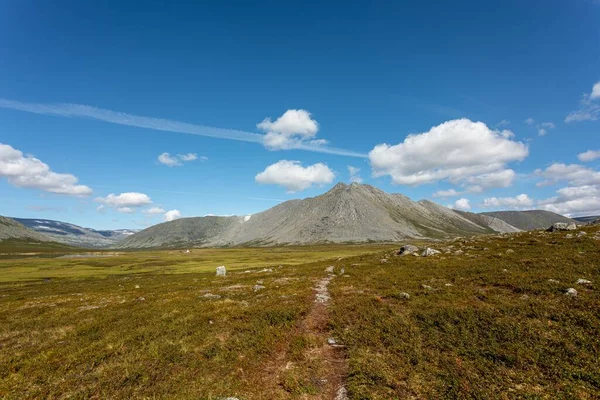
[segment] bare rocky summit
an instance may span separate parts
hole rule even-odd
[[[186,218],[153,226],[129,237],[117,244],[117,248],[141,248],[191,246],[201,247],[247,245],[262,246],[288,244],[385,242],[402,240],[408,238],[450,238],[455,236],[518,231],[515,227],[493,217],[455,211],[427,200],[416,202],[400,194],[390,194],[369,185],[354,183],[350,185],[340,183],[324,194],[312,198],[288,201],[250,217],[208,217]]]
[[[485,212],[478,215],[494,217],[501,220],[508,224],[521,230],[528,230],[545,229],[555,223],[578,223],[575,220],[549,211],[541,210],[530,210],[526,211],[505,211]]]

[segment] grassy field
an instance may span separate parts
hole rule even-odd
[[[11,257],[0,260],[0,398],[165,398],[220,399],[230,396],[242,399],[333,399],[333,390],[342,383],[351,399],[490,398],[600,398],[600,295],[597,288],[600,277],[600,242],[596,228],[585,228],[587,236],[567,238],[565,233],[538,232],[476,238],[430,244],[445,253],[431,257],[394,256],[395,245],[325,246],[257,249],[196,249],[191,254],[175,251],[127,253],[97,253],[91,258],[59,258],[45,254],[27,258]],[[315,286],[321,285],[327,280],[331,300],[327,304],[315,303]],[[213,274],[217,265],[226,265],[229,273],[224,279]],[[578,290],[576,298],[564,294],[570,286]],[[340,345],[334,349],[325,342],[332,336]],[[575,284],[579,278],[588,279],[592,284]],[[333,274],[324,272],[333,265]]]

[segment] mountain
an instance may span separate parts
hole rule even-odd
[[[592,216],[576,217],[572,218],[576,221],[580,223],[588,224],[594,222],[598,220],[600,220],[600,216],[596,215],[598,216]]]
[[[48,236],[34,231],[28,228],[22,224],[10,218],[0,216],[0,241],[11,239],[27,240],[45,242],[49,242],[53,240]]]
[[[567,217],[548,211],[539,210],[531,210],[527,211],[507,211],[485,212],[480,215],[485,215],[499,219],[519,229],[524,230],[546,229],[554,223],[561,222],[571,223],[576,221]]]
[[[13,218],[13,220],[36,232],[41,233],[60,243],[67,244],[72,246],[92,248],[106,248],[111,246],[131,235],[138,231],[132,230],[98,231],[91,229],[64,222],[42,219]]]
[[[458,212],[426,200],[416,202],[400,194],[389,194],[370,185],[353,184],[347,185],[340,183],[323,195],[306,199],[288,201],[250,217],[202,217],[181,219],[152,226],[121,241],[114,247],[123,248],[254,245],[261,245],[364,242],[374,241],[379,242],[396,241],[408,238],[444,238],[466,235],[518,231],[515,227],[495,218],[466,212]]]

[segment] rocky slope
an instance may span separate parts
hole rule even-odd
[[[5,240],[12,239],[27,240],[43,242],[49,242],[53,240],[48,236],[34,231],[28,228],[22,224],[10,218],[0,216],[0,241]]]
[[[480,214],[500,219],[510,225],[522,230],[526,230],[545,229],[557,222],[574,223],[578,222],[569,218],[549,211],[539,210],[530,210],[528,211],[505,211],[487,212]]]
[[[297,244],[361,242],[375,241],[379,242],[396,241],[408,238],[445,238],[453,236],[516,231],[517,229],[497,219],[464,212],[458,212],[429,201],[415,202],[401,194],[389,194],[369,185],[351,184],[338,184],[327,193],[313,198],[289,201],[247,218],[241,217],[210,217],[186,218],[153,226],[127,238],[114,247],[121,248],[251,245]]]

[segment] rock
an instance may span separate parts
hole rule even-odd
[[[135,285],[135,289],[140,289],[140,286],[139,285]]]
[[[454,285],[451,283],[446,283],[445,286],[447,287],[451,287]]]
[[[339,387],[336,393],[336,396],[334,400],[347,400],[349,399],[346,388],[344,386],[340,386],[342,387]]]
[[[577,233],[578,238],[579,237],[582,237],[587,235],[587,233],[583,231],[581,231]]]
[[[325,272],[330,273],[334,273],[334,266],[330,266],[326,268]]]
[[[380,263],[384,264],[382,263],[387,263],[388,261],[388,259],[384,258],[380,260]]]
[[[207,293],[202,296],[203,297],[209,299],[220,299],[221,297],[220,295],[209,293]]]
[[[551,283],[556,284],[561,283],[557,280],[553,279],[548,279],[548,282]]]
[[[462,255],[464,253],[463,250],[459,250],[461,249],[457,250],[454,252],[454,255]]]
[[[216,276],[226,276],[226,270],[225,266],[218,266],[216,269]]]
[[[261,285],[263,284],[263,281],[262,280],[258,280],[257,279],[256,284]]]
[[[424,285],[421,285],[422,288],[428,290],[433,290],[433,288],[431,286],[423,284]]]
[[[506,254],[513,254],[514,252],[514,250],[512,249],[507,249],[506,252]]]
[[[139,301],[145,301],[145,298],[144,297],[140,297],[135,300]]]
[[[257,291],[265,289],[266,287],[262,285],[255,285],[253,288],[253,289],[256,293]]]
[[[419,250],[419,248],[418,247],[413,245],[407,244],[408,245],[403,245],[396,254],[399,255],[407,255],[418,252]]]
[[[576,284],[583,285],[590,285],[593,283],[589,280],[588,280],[580,278],[576,282]]]
[[[432,256],[438,254],[442,253],[441,252],[437,250],[431,248],[427,248],[422,252],[421,256],[427,257],[428,256]]]
[[[337,344],[337,341],[335,340],[336,339],[331,337],[327,339],[327,343],[330,345],[334,345]]]
[[[574,237],[573,236],[572,234],[566,234],[565,237],[566,239],[570,239]]]
[[[405,299],[410,299],[410,295],[409,294],[405,292],[401,292],[400,294],[399,292],[399,297]]]
[[[339,274],[342,275],[345,273],[345,269],[343,268],[341,268]]]
[[[566,292],[565,291],[565,295],[572,297],[576,297],[578,294],[577,290],[573,288],[568,288]]]
[[[576,230],[578,226],[574,223],[557,222],[547,229],[548,232],[563,231],[569,231]]]

